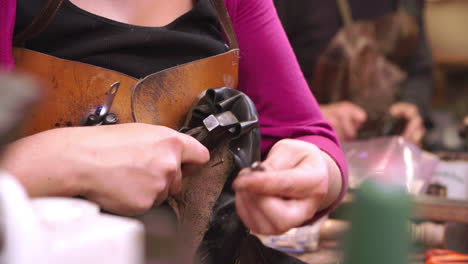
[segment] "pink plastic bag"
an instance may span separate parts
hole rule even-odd
[[[356,141],[343,144],[343,148],[349,167],[349,184],[350,188],[355,188],[365,180],[371,178],[391,183],[405,186],[409,193],[414,194],[420,194],[425,192],[430,181],[434,170],[439,160],[435,155],[424,151],[399,136],[384,137],[367,140]]]

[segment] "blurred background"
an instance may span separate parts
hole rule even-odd
[[[460,122],[468,115],[468,36],[466,27],[468,24],[468,1],[462,0],[426,0],[425,18],[428,41],[432,52],[434,64],[434,79],[433,102],[434,118],[438,120],[442,124],[450,122],[451,117]],[[456,142],[451,141],[448,131],[446,133],[445,144],[447,148],[451,147],[455,148]]]

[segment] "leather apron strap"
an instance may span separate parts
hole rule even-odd
[[[220,22],[222,29],[224,32],[227,38],[228,44],[231,50],[232,49],[238,49],[238,44],[235,32],[229,15],[223,0],[210,0],[212,4],[216,10],[219,22]]]
[[[32,23],[28,26],[22,31],[14,37],[14,46],[23,46],[27,40],[35,37],[45,30],[52,21],[62,4],[63,4],[64,0],[48,0],[47,4],[44,7],[38,15],[33,19]],[[238,49],[238,44],[234,29],[233,28],[230,17],[224,4],[224,0],[210,0],[217,13],[218,19],[223,30],[227,38],[228,44],[231,49]]]

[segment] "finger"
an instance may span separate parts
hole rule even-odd
[[[190,136],[180,133],[181,138],[183,143],[183,147],[182,151],[181,160],[182,163],[187,163],[200,164],[200,165],[204,164],[208,162],[210,158],[209,150],[198,141],[194,138]]]
[[[325,116],[324,114],[325,119],[329,122],[335,132],[340,140],[344,140],[344,134],[341,127],[339,122],[337,118],[333,115],[331,115]]]
[[[424,134],[425,129],[424,129],[422,120],[418,115],[417,117],[410,119],[407,124],[403,133],[403,137],[410,139],[414,138],[414,136],[423,136]]]
[[[268,154],[263,164],[267,170],[281,170],[293,168],[306,156],[307,152],[304,151],[297,146],[298,143],[294,140],[289,139],[285,139],[276,143],[272,148]]]
[[[416,131],[411,137],[410,141],[414,143],[415,145],[420,146],[423,138],[425,134],[425,129],[421,129],[421,130]]]
[[[320,149],[316,145],[306,142],[300,140],[292,139],[283,139],[275,144],[272,148],[267,157],[263,163],[267,171],[272,170],[285,170],[307,166],[316,166],[323,163]]]
[[[417,116],[419,116],[419,114],[418,110],[416,106],[410,103],[400,102],[393,104],[390,109],[390,114],[395,117],[398,117],[403,118],[407,120],[410,120]]]
[[[401,102],[399,102],[392,105],[391,104],[390,110],[390,114],[395,117],[402,117],[405,111],[405,104]]]
[[[283,221],[287,229],[300,226],[313,217],[319,207],[319,202],[315,200],[306,199],[308,200],[284,200],[280,202],[271,205],[270,207],[271,217],[274,217],[274,219],[280,219],[280,216],[283,215]]]
[[[410,103],[400,102],[393,104],[390,110],[391,115],[398,118],[402,118],[406,120],[407,124],[403,133],[402,136],[412,142],[418,145],[423,137],[425,133],[425,129],[423,123],[423,121],[416,106]]]
[[[419,146],[421,143],[423,136],[424,138],[425,133],[425,129],[423,128],[419,128],[412,132],[403,134],[403,137],[408,140],[414,144]]]
[[[321,184],[324,184],[324,174],[326,169],[317,168],[318,171],[313,172],[299,169],[280,171],[256,172],[244,177],[238,177],[233,184],[234,191],[247,191],[258,194],[292,198],[303,198],[311,196],[315,188],[321,187]]]
[[[351,118],[356,128],[357,128],[361,127],[363,123],[367,120],[367,113],[361,108],[357,106],[355,106],[352,111],[351,114]]]
[[[284,233],[291,228],[299,226],[312,217],[315,212],[315,203],[308,200],[286,200],[275,197],[263,196],[259,196],[257,195],[255,199],[247,205],[251,211],[257,212],[257,215],[262,215],[258,219],[259,231],[263,234],[267,234],[271,235]]]
[[[157,182],[161,185],[160,186],[157,190],[156,196],[154,201],[154,205],[156,206],[160,205],[166,200],[169,195],[169,184],[167,181],[160,178]]]
[[[337,135],[340,140],[345,140],[345,135],[343,129],[339,123],[335,118],[332,119],[334,120],[329,122],[332,124],[332,128],[333,128]]]
[[[341,116],[341,117],[340,121],[343,133],[346,140],[351,140],[356,138],[357,134],[358,127],[354,124],[352,117],[347,113],[343,113]]]
[[[253,201],[249,197],[246,192],[238,192],[235,196],[235,201],[236,209],[239,215],[243,222],[248,228],[254,232],[261,232],[262,229],[269,228],[264,223],[262,228],[263,218],[261,215],[260,217],[258,210],[255,210],[251,205]]]
[[[178,193],[181,191],[182,185],[182,171],[180,167],[176,172],[169,186],[169,195],[173,195]]]
[[[286,219],[282,219],[282,216],[278,217],[270,217],[269,214],[272,213],[268,210],[269,206],[264,206],[265,204],[269,204],[274,201],[280,202],[278,201],[282,200],[275,197],[253,195],[248,193],[244,193],[245,201],[250,201],[246,204],[245,202],[246,210],[250,214],[246,217],[248,217],[255,229],[251,229],[256,233],[268,235],[275,235],[283,233],[287,231],[291,227],[285,224]],[[266,207],[266,210],[262,209]],[[276,213],[272,215],[276,216]],[[270,203],[267,202],[270,201]]]
[[[275,235],[283,233],[299,224],[293,225],[300,221],[294,221],[294,219],[289,219],[289,216],[283,214],[279,211],[275,209],[284,207],[280,205],[285,201],[277,197],[263,196],[242,192],[241,191],[239,199],[243,203],[239,203],[239,207],[244,207],[243,209],[238,208],[247,214],[243,215],[240,215],[243,221],[253,232],[266,235]]]

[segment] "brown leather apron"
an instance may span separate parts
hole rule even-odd
[[[105,109],[114,113],[118,123],[139,122],[166,126],[176,129],[181,127],[187,113],[199,94],[208,88],[225,87],[236,89],[238,84],[238,73],[239,51],[233,28],[223,2],[219,0],[210,0],[218,13],[219,20],[227,38],[230,50],[222,54],[202,59],[154,73],[139,80],[124,74],[111,70],[79,62],[61,59],[37,52],[20,48],[14,48],[14,56],[17,70],[26,72],[38,77],[42,81],[44,89],[44,97],[41,103],[35,107],[23,130],[23,136],[58,127],[85,125],[90,114],[96,112],[98,106],[103,106],[109,98],[108,94],[114,91],[110,86],[119,83],[113,87],[119,86],[110,109]],[[27,28],[15,37],[15,43],[20,45],[30,37],[37,35],[45,29],[63,0],[50,0],[48,4]]]

